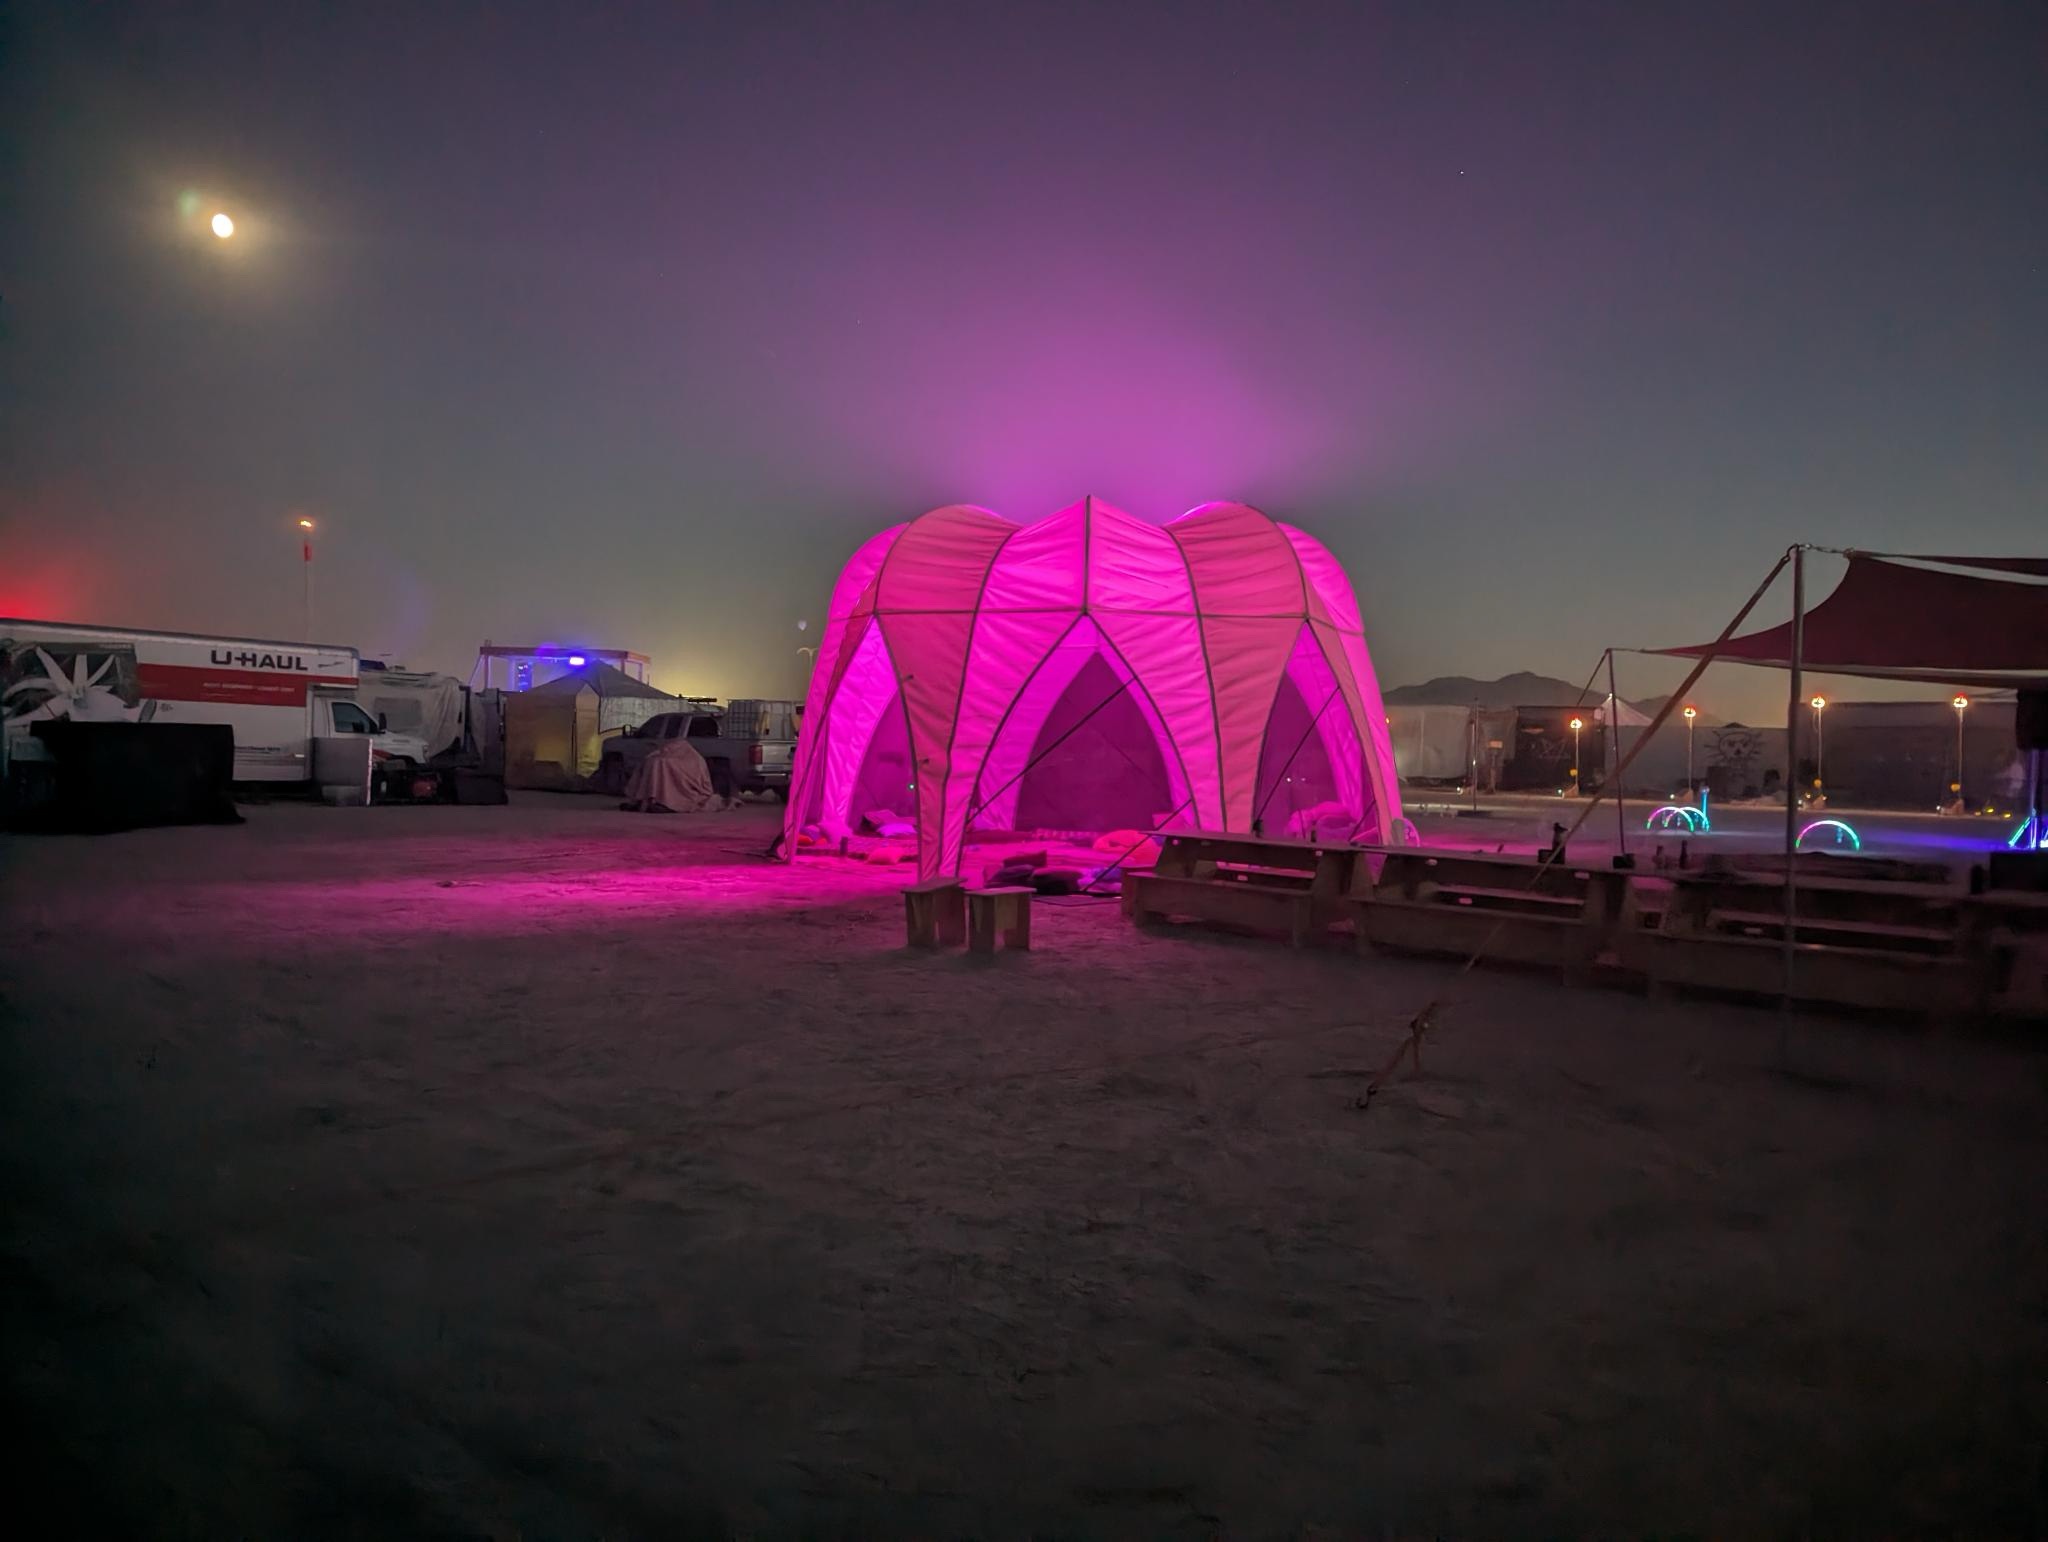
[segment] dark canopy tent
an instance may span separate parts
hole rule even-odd
[[[2048,558],[1866,552],[1801,545],[1790,546],[1713,643],[1641,651],[1696,660],[1682,685],[1663,704],[1633,751],[1615,766],[1615,785],[1644,743],[1670,717],[1709,664],[1720,659],[1789,670],[1786,765],[1796,768],[1806,698],[1801,687],[1802,670],[1960,686],[2018,688],[2024,722],[2029,699],[2048,688],[2048,583],[2028,579],[2048,579]],[[1793,995],[1798,799],[1788,786],[1785,837],[1785,995]],[[1793,619],[1783,625],[1737,636],[1737,630],[1787,566],[1792,576]],[[1849,559],[1847,573],[1829,598],[1809,611],[1804,600],[1805,555],[1826,550]],[[2041,752],[2030,749],[2028,830],[2033,848],[2042,849]],[[1589,804],[1573,825],[1574,832],[1592,811]]]
[[[1984,687],[2024,685],[2048,678],[2048,585],[1943,569],[1962,567],[2048,577],[2048,559],[1881,555],[1851,551],[1845,576],[1828,598],[1795,621],[1712,644],[1652,650],[1659,653],[1847,675]]]

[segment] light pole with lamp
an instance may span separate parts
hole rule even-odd
[[[1575,796],[1581,791],[1581,757],[1580,750],[1583,719],[1577,715],[1570,719],[1569,724],[1574,736],[1573,761],[1571,771],[1572,789]]]
[[[308,517],[299,517],[296,522],[302,538],[303,606],[303,641],[311,642],[313,629],[313,577],[312,573],[314,520]]]
[[[1698,713],[1696,706],[1689,704],[1683,708],[1687,734],[1687,768],[1686,789],[1688,798],[1697,800],[1697,791],[1694,781],[1694,743],[1695,723]]]
[[[1810,699],[1815,735],[1815,776],[1813,782],[1816,804],[1824,800],[1823,715],[1827,703],[1825,697],[1817,694]]]
[[[1965,812],[1963,788],[1964,742],[1965,714],[1970,704],[1968,697],[1960,693],[1952,698],[1951,704],[1956,714],[1956,761],[1955,778],[1951,785],[1955,810],[1959,813]]]

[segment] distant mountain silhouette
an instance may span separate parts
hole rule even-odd
[[[1528,672],[1518,672],[1488,682],[1462,676],[1439,677],[1418,685],[1403,686],[1382,694],[1386,705],[1452,705],[1495,709],[1529,705],[1570,705],[1579,701],[1580,685]],[[1589,692],[1589,699],[1604,699],[1604,691]]]
[[[1647,715],[1654,716],[1670,698],[1667,693],[1637,700],[1634,704]],[[1702,707],[1696,720],[1696,727],[1705,728],[1727,726],[1729,720]],[[1673,718],[1682,726],[1682,718]]]
[[[1524,671],[1486,682],[1463,676],[1439,677],[1421,684],[1400,687],[1383,693],[1385,705],[1446,706],[1478,706],[1485,709],[1503,709],[1524,706],[1571,706],[1580,700],[1580,684]],[[1669,697],[1662,695],[1623,701],[1648,717],[1653,717]],[[1701,728],[1725,725],[1726,720],[1703,710],[1696,722]],[[1604,680],[1587,692],[1585,700],[1596,707],[1605,700]]]

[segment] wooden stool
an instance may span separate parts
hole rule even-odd
[[[964,941],[966,932],[963,886],[958,879],[936,879],[904,889],[908,947],[958,946]]]
[[[1001,887],[966,891],[969,953],[993,954],[997,936],[1000,931],[1005,948],[1030,950],[1030,904],[1035,891],[1024,887]]]

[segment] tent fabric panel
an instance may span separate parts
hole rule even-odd
[[[815,660],[804,715],[804,732],[800,732],[793,756],[790,796],[785,806],[784,833],[787,840],[801,824],[799,791],[812,786],[814,779],[827,774],[824,757],[829,753],[831,721],[840,714],[845,678],[877,629],[872,613],[864,612],[828,621],[827,636],[833,640],[830,653],[822,650]]]
[[[1864,557],[1906,562],[1929,563],[1980,570],[2008,572],[2048,577],[2048,558],[1984,557],[1945,555],[1864,552],[1850,552],[1851,557]]]
[[[1129,664],[1107,639],[1098,635],[1098,649],[1109,669],[1136,704],[1154,739],[1165,770],[1169,794],[1180,823],[1193,825],[1191,789],[1180,752],[1157,707]]]
[[[1897,673],[1897,678],[1978,680],[2002,673],[2048,675],[2048,586],[1912,567],[1872,557],[1852,556],[1840,585],[1803,618],[1801,666],[1815,671],[1872,675]],[[1699,657],[1711,652],[1721,659],[1784,666],[1791,661],[1791,622],[1733,638],[1716,650],[1710,643],[1655,651],[1669,655]]]
[[[1267,516],[1243,504],[1211,502],[1163,527],[1186,556],[1198,605],[1205,615],[1224,615],[1305,618],[1307,611],[1304,580],[1294,547]]]
[[[939,835],[944,823],[945,774],[953,729],[960,701],[975,618],[971,612],[951,611],[936,613],[883,613],[878,619],[892,658],[898,660],[897,675],[904,701],[916,786],[921,876],[930,877],[936,870]]]
[[[1201,623],[1204,646],[1208,659],[1216,722],[1222,830],[1249,831],[1253,815],[1259,758],[1278,687],[1302,624],[1300,617],[1204,616]]]
[[[1035,671],[1023,682],[1003,716],[992,727],[991,741],[968,807],[970,828],[1000,830],[1013,829],[1021,775],[1044,720],[1089,659],[1098,651],[1099,642],[1086,618],[1068,624],[1066,632],[1046,652]]]
[[[1360,837],[1390,844],[1400,839],[1402,807],[1391,732],[1377,679],[1364,639],[1360,634],[1317,626],[1316,630],[1327,657],[1344,659],[1349,677],[1346,699],[1364,743],[1364,779],[1370,806],[1363,811]]]
[[[932,511],[909,525],[890,548],[878,573],[876,608],[883,613],[911,611],[972,611],[978,607],[990,561],[1019,527],[986,510],[966,505],[954,505]],[[906,674],[916,666],[907,658],[902,661]]]
[[[1137,689],[1144,691],[1164,728],[1187,778],[1187,794],[1193,801],[1197,824],[1219,828],[1224,816],[1215,702],[1209,687],[1202,629],[1191,615],[1112,612],[1094,617],[1107,643],[1134,674]]]
[[[840,688],[810,734],[825,762],[822,795],[816,816],[821,826],[835,841],[851,833],[855,813],[850,804],[877,727],[898,693],[895,669],[881,627],[869,623],[841,679]],[[794,781],[788,807],[802,814],[807,799],[798,793]]]
[[[874,609],[872,585],[888,553],[910,524],[906,523],[893,526],[864,542],[847,562],[834,586],[827,608],[828,635],[830,622]],[[830,639],[821,637],[821,658]]]
[[[1118,610],[1191,614],[1194,609],[1193,583],[1179,548],[1162,527],[1141,521],[1098,500],[1090,500],[1087,555],[1087,607],[1095,613]]]
[[[1084,505],[1077,504],[1048,518],[1015,531],[991,566],[978,606],[981,612],[1028,609],[1077,611],[1081,607],[1087,530],[1083,519]]]
[[[1300,692],[1311,718],[1311,729],[1322,745],[1331,770],[1336,800],[1355,818],[1364,814],[1363,746],[1341,674],[1350,673],[1340,651],[1334,662],[1325,655],[1323,644],[1312,626],[1301,625],[1285,673]],[[1282,746],[1284,753],[1294,746]]]
[[[1156,743],[1175,808],[1189,800],[1188,779],[1177,748],[1149,695],[1140,685],[1130,667],[1089,618],[1082,617],[1058,641],[1019,692],[984,760],[976,793],[982,804],[970,810],[973,828],[1014,829],[1022,776],[1047,720],[1091,658],[1100,656],[1113,676],[1135,702]]]
[[[850,625],[856,605],[866,593],[889,549],[907,526],[898,524],[877,534],[858,547],[835,581],[806,690],[803,722],[807,731],[800,731],[793,758],[789,800],[785,803],[783,828],[785,849],[793,849],[794,837],[803,820],[803,793],[821,776],[821,731],[845,668]]]
[[[920,839],[920,864],[923,868],[925,851],[935,846],[935,866],[924,877],[957,870],[962,839],[970,814],[972,796],[994,737],[1016,697],[1072,623],[1071,614],[1061,611],[984,612],[975,623],[970,653],[940,771],[943,781],[937,843]],[[922,790],[931,768],[920,765],[920,814],[924,807]]]
[[[1280,529],[1292,547],[1306,579],[1309,596],[1309,619],[1328,622],[1343,630],[1362,633],[1362,624],[1354,591],[1340,564],[1322,544],[1294,527],[1281,525]]]

